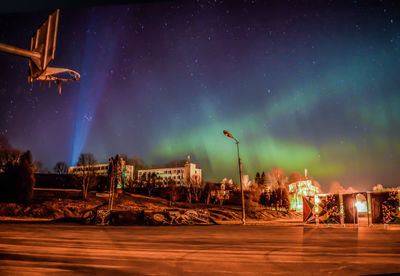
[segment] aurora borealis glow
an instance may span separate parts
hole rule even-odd
[[[313,4],[288,1],[271,2],[233,1],[196,1],[150,3],[62,10],[54,65],[74,69],[82,75],[78,82],[63,85],[63,95],[58,97],[56,88],[42,89],[39,84],[27,85],[27,60],[0,53],[0,115],[0,133],[6,135],[15,147],[32,150],[34,158],[41,161],[50,169],[57,161],[66,160],[71,164],[75,163],[80,152],[92,152],[100,162],[117,153],[126,153],[130,156],[138,155],[149,164],[162,164],[175,159],[184,159],[188,155],[201,166],[205,179],[219,180],[225,177],[238,179],[235,142],[223,136],[222,130],[227,129],[239,140],[244,173],[254,177],[256,171],[266,171],[274,167],[283,167],[288,175],[293,169],[303,172],[304,167],[326,190],[332,180],[339,180],[343,185],[365,190],[379,183],[388,186],[398,186],[397,174],[400,158],[399,128],[400,124],[400,13],[399,4],[386,1],[375,3],[317,1]],[[0,17],[0,41],[28,49],[30,37],[40,23],[47,17],[48,11],[34,13],[6,14]]]

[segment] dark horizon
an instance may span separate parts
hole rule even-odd
[[[254,179],[255,173],[281,167],[289,174],[294,170],[304,173],[304,167],[321,184],[323,191],[328,191],[331,181],[338,181],[345,187],[366,190],[379,183],[387,187],[400,186],[395,177],[400,159],[400,143],[398,139],[400,120],[399,72],[400,18],[399,3],[387,1],[378,3],[304,2],[216,2],[211,1],[175,2],[162,1],[114,6],[84,7],[61,10],[55,56],[52,66],[74,69],[82,75],[78,82],[63,84],[61,97],[53,83],[51,88],[41,88],[39,83],[27,84],[28,60],[0,52],[0,116],[0,134],[6,135],[13,146],[22,150],[30,149],[35,160],[41,161],[50,171],[57,161],[66,161],[73,166],[81,152],[92,152],[100,163],[118,153],[126,153],[131,157],[137,155],[149,164],[163,164],[176,159],[185,159],[188,154],[203,170],[204,179],[218,181],[226,177],[238,182],[237,158],[234,141],[224,136],[222,132],[226,128],[239,140],[244,173]],[[0,42],[28,49],[31,36],[48,15],[48,11],[2,14],[0,18]]]

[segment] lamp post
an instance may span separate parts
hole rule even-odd
[[[242,224],[245,224],[245,212],[244,197],[244,193],[242,179],[242,166],[241,159],[239,153],[239,141],[235,138],[226,130],[223,131],[223,132],[225,136],[226,136],[235,140],[237,146],[238,160],[239,169],[240,179],[241,192],[242,202]]]

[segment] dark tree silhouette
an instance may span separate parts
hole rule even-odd
[[[68,167],[66,163],[67,162],[61,161],[59,163],[58,161],[54,167],[53,166],[53,171],[58,174],[67,174],[68,172]]]
[[[287,191],[286,187],[281,187],[280,189],[279,187],[280,193],[280,207],[285,209],[285,210],[289,211],[290,207],[290,203],[288,195],[288,191]]]
[[[265,172],[263,171],[261,175],[260,180],[259,186],[263,188],[264,189],[268,188],[267,187],[267,182]]]
[[[35,181],[31,151],[27,151],[21,155],[18,161],[12,162],[8,162],[5,167],[4,174],[4,181],[1,185],[1,190],[0,195],[3,200],[9,201],[26,202],[32,199],[33,193],[33,189]]]
[[[33,195],[33,189],[35,182],[31,152],[29,150],[23,154],[22,155],[20,159],[20,166],[19,171],[21,179],[19,184],[20,184],[18,191],[17,200],[21,202],[25,202],[31,200],[31,199]]]
[[[257,172],[255,178],[255,183],[258,185],[260,185],[260,174],[261,173]]]
[[[5,169],[8,163],[13,163],[18,162],[20,157],[22,153],[18,149],[14,149],[10,144],[5,136],[1,135],[0,136],[0,171]]]

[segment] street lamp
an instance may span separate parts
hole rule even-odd
[[[223,132],[225,136],[226,136],[235,140],[237,146],[238,160],[239,167],[240,181],[241,190],[242,202],[242,223],[245,224],[245,212],[244,197],[244,193],[242,179],[242,168],[241,159],[239,153],[239,141],[232,136],[227,130],[224,130]]]

